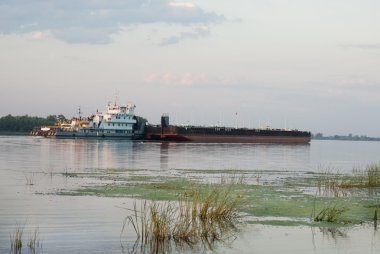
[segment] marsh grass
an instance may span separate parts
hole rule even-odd
[[[67,177],[65,178],[72,177],[77,177],[79,176],[78,173],[74,172],[70,172],[68,168],[65,168],[64,172],[62,172],[62,176]]]
[[[33,172],[32,174],[26,175],[25,174],[26,185],[27,185],[31,186],[35,184],[35,176]]]
[[[336,223],[341,222],[348,223],[347,221],[343,221],[341,217],[342,214],[348,210],[349,209],[343,208],[338,208],[335,206],[331,207],[326,207],[321,210],[318,214],[314,216],[314,221],[317,222],[323,222]]]
[[[29,249],[29,253],[35,254],[40,252],[38,251],[42,249],[42,245],[40,241],[39,235],[39,231],[40,230],[36,229],[30,235],[29,240],[27,245]]]
[[[63,175],[63,176],[68,178],[69,177],[74,177],[72,178],[77,177],[80,175],[77,173],[70,173],[66,172],[61,174]]]
[[[340,184],[338,186],[341,188],[379,188],[380,186],[380,165],[376,164],[372,164],[367,166],[364,170],[356,169],[354,169],[353,173],[355,174],[351,177],[347,179],[342,180]]]
[[[372,164],[365,167],[364,169],[356,168],[353,169],[352,174],[347,174],[333,173],[329,168],[321,172],[316,179],[317,181],[317,194],[320,195],[325,196],[344,197],[349,195],[349,190],[354,189],[376,188],[380,188],[380,165],[376,164]]]
[[[337,197],[346,196],[347,193],[339,187],[339,186],[341,182],[345,176],[344,175],[339,173],[339,170],[335,170],[334,168],[329,167],[324,169],[321,168],[317,171],[319,171],[318,175],[316,179],[317,183],[317,194],[320,196],[330,196]]]
[[[195,187],[184,195],[182,200],[172,202],[168,201],[164,202],[146,201],[142,202],[139,209],[138,209],[135,201],[132,211],[132,215],[126,217],[123,224],[122,231],[123,233],[127,224],[131,224],[136,234],[139,244],[144,247],[148,246],[152,252],[167,250],[171,245],[192,247],[201,243],[208,249],[213,249],[213,244],[217,241],[223,241],[231,237],[231,233],[236,232],[239,219],[237,207],[241,199],[241,195],[232,195],[232,190],[221,185],[217,185],[206,189]]]
[[[23,227],[18,226],[16,229],[14,234],[10,236],[11,244],[11,253],[14,254],[20,254],[22,249],[23,244],[22,241],[22,237],[24,229]]]
[[[23,241],[24,230],[24,226],[17,226],[14,233],[10,235],[11,248],[10,253],[13,254],[21,254],[23,246],[24,246]],[[39,231],[40,230],[36,229],[30,234],[27,244],[28,249],[28,253],[34,254],[41,253],[42,253],[42,243],[40,242]]]
[[[220,217],[228,218],[232,211],[238,211],[242,214],[247,215],[246,220],[257,224],[261,223],[275,225],[296,224],[317,226],[324,223],[314,223],[314,217],[324,207],[338,204],[342,207],[347,207],[351,209],[342,215],[346,221],[355,224],[366,222],[373,222],[374,214],[374,208],[380,208],[378,200],[380,189],[376,188],[349,189],[339,187],[340,183],[351,181],[363,170],[356,169],[353,174],[342,174],[333,172],[329,169],[324,172],[306,174],[302,176],[297,174],[286,177],[277,182],[264,182],[260,184],[255,184],[255,173],[250,175],[246,173],[238,175],[234,173],[229,180],[227,174],[214,174],[209,178],[203,174],[195,179],[190,178],[153,177],[134,179],[139,181],[125,181],[119,178],[114,182],[101,185],[87,186],[74,190],[59,192],[60,195],[87,195],[111,197],[130,197],[145,200],[155,200],[160,205],[164,202],[169,202],[175,211],[174,214],[182,213],[183,222],[175,228],[178,239],[187,238],[191,242],[193,241],[190,222],[193,214],[198,214],[205,220]],[[139,225],[143,225],[149,220],[150,212],[142,212],[148,208],[140,207],[140,203],[136,208]],[[285,223],[283,219],[265,219],[269,217],[290,218]],[[237,200],[236,209],[227,209],[235,206],[232,201]],[[140,218],[142,214],[146,215],[142,223]],[[95,175],[95,179],[101,179],[99,175]],[[141,228],[137,231],[141,233]]]
[[[368,167],[367,165],[366,172],[367,177],[366,182],[368,187],[380,187],[380,165],[369,165]]]
[[[246,184],[246,180],[245,177],[247,177],[243,174],[233,174],[231,175],[221,175],[220,182],[220,184],[225,185],[239,185]]]
[[[375,208],[373,220],[374,222],[374,229],[377,230],[377,226],[378,216],[377,214],[378,210],[376,209]]]

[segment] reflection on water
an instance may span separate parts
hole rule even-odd
[[[160,168],[161,170],[166,169],[168,169],[169,155],[169,143],[161,143],[160,146]]]
[[[48,170],[79,169],[116,168],[162,170],[167,170],[172,168],[183,169],[223,169],[262,170],[315,171],[325,167],[333,168],[342,172],[350,172],[354,166],[360,166],[380,162],[376,152],[380,147],[380,143],[372,142],[352,142],[312,141],[311,145],[285,145],[263,144],[208,144],[162,143],[136,142],[120,140],[53,139],[33,137],[2,137],[0,139],[0,159],[2,163],[0,169],[7,169],[29,171]]]
[[[321,227],[317,228],[311,228],[312,235],[312,239],[313,245],[316,250],[317,247],[315,242],[315,238],[318,237],[319,233],[322,233],[323,238],[327,240],[328,241],[334,241],[335,244],[337,244],[343,239],[347,239],[349,238],[348,231],[350,229],[346,228],[336,228],[324,227]],[[316,232],[317,229],[320,232]]]
[[[82,172],[92,172],[99,169],[114,169],[147,170],[156,171],[158,176],[173,169],[211,170],[222,169],[277,171],[315,171],[324,166],[333,166],[341,172],[350,172],[353,167],[379,162],[378,154],[380,143],[366,142],[312,141],[311,145],[225,144],[208,144],[152,143],[110,140],[65,140],[34,137],[18,137],[0,136],[0,253],[8,253],[10,246],[10,235],[18,224],[25,225],[25,232],[30,232],[38,227],[45,253],[122,253],[123,249],[120,245],[120,234],[122,222],[126,215],[125,210],[118,208],[122,206],[132,207],[133,200],[124,198],[76,197],[35,194],[44,193],[46,189],[59,191],[69,185],[79,186],[93,184],[85,179],[65,177],[58,173],[75,171]],[[256,225],[248,226],[229,247],[221,247],[215,251],[221,253],[307,253],[335,253],[339,252],[352,253],[379,253],[379,236],[373,227],[360,227],[343,229],[315,229],[311,235],[308,227],[281,227]],[[135,239],[132,231],[126,236],[127,246],[132,247]],[[34,184],[27,185],[28,176]],[[29,235],[25,235],[25,245]]]
[[[379,253],[380,249],[380,239],[379,235],[375,235],[373,230],[365,226],[355,227],[349,227],[337,229],[331,228],[315,228],[301,227],[289,227],[285,226],[279,227],[273,227],[258,225],[253,227],[249,226],[234,242],[230,249],[221,248],[216,251],[220,253],[291,253],[344,253]]]

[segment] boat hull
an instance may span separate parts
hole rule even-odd
[[[304,137],[268,136],[239,136],[217,135],[210,136],[206,135],[186,135],[166,134],[161,135],[148,135],[147,140],[158,141],[181,142],[204,143],[270,143],[293,144],[306,144],[310,143],[310,137]]]
[[[300,131],[272,130],[248,129],[217,128],[207,127],[185,127],[171,126],[168,128],[161,129],[160,127],[151,127],[146,128],[148,129],[144,137],[148,140],[158,141],[181,142],[206,143],[273,143],[296,144],[308,144],[310,141],[310,133]]]
[[[56,134],[54,136],[57,138],[110,138],[129,139],[134,139],[134,135],[132,134],[129,135],[124,133],[103,133],[97,132],[93,133],[73,132],[56,132]]]

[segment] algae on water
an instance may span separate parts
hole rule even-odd
[[[119,177],[111,183],[94,186],[84,186],[78,189],[61,191],[59,195],[90,195],[110,197],[131,197],[149,200],[159,200],[164,201],[181,200],[194,194],[194,190],[201,191],[206,191],[215,186],[223,186],[229,189],[232,195],[241,196],[241,200],[238,211],[245,215],[246,219],[255,223],[270,224],[286,225],[303,224],[314,225],[322,222],[333,223],[355,223],[372,222],[374,217],[373,207],[380,204],[379,189],[373,188],[369,192],[362,189],[344,189],[332,183],[339,181],[345,181],[349,177],[337,174],[314,174],[310,173],[297,175],[293,172],[287,172],[286,176],[272,181],[266,180],[257,181],[257,172],[248,173],[244,171],[244,177],[237,176],[235,171],[218,176],[220,181],[215,181],[215,174],[212,175],[213,183],[208,183],[205,171],[201,171],[202,177],[189,178],[186,174],[182,176],[180,171],[176,177],[170,176],[139,175],[135,170],[133,175]],[[261,179],[267,177],[264,172],[260,172]],[[274,172],[268,172],[269,177],[273,178]],[[94,178],[99,180],[99,176],[95,174]],[[327,188],[326,193],[320,190]]]

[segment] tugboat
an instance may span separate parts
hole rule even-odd
[[[56,126],[52,126],[40,127],[33,130],[31,134],[37,136],[64,138],[106,138],[129,139],[140,139],[144,136],[145,121],[141,121],[134,113],[136,106],[132,104],[129,104],[121,106],[116,104],[108,103],[106,111],[102,112],[97,111],[94,115],[83,119],[79,109],[79,118],[73,118],[70,123],[63,123]]]

